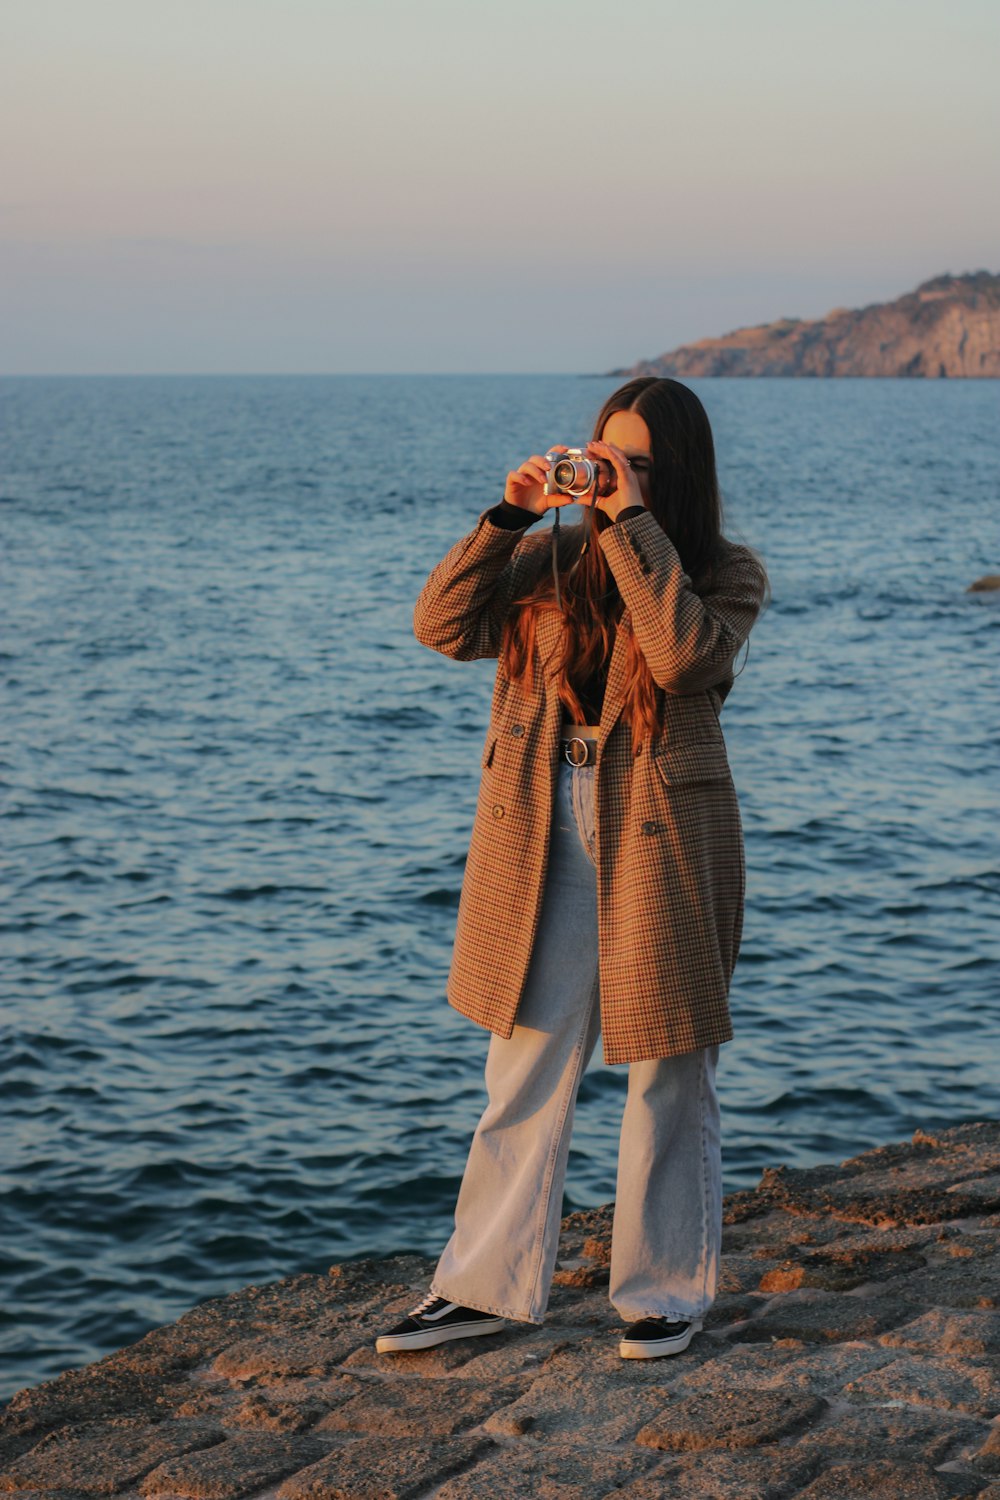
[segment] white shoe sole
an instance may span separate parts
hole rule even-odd
[[[496,1333],[506,1329],[506,1320],[501,1317],[461,1324],[454,1324],[447,1327],[433,1328],[404,1335],[383,1335],[376,1338],[375,1348],[378,1353],[404,1352],[429,1348],[451,1340]]]
[[[662,1357],[681,1352],[688,1347],[695,1333],[701,1331],[703,1326],[702,1320],[693,1320],[686,1332],[682,1335],[655,1340],[630,1341],[626,1339],[620,1340],[619,1353],[622,1358],[644,1359]]]

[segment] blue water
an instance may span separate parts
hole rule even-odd
[[[430,568],[500,495],[506,470],[553,442],[582,440],[613,380],[564,377],[198,378],[3,379],[0,508],[3,600],[2,947],[1,1396],[122,1346],[209,1296],[370,1253],[441,1250],[478,1110],[487,1033],[448,1009],[443,995],[495,664],[448,662],[412,638],[412,604]],[[1000,594],[966,593],[973,578],[1000,570],[1000,384],[993,382],[694,381],[715,426],[729,534],[762,550],[775,592],[722,716],[746,832],[748,878],[745,938],[731,998],[737,1037],[720,1055],[725,1191],[755,1184],[764,1166],[836,1160],[926,1127],[996,1114],[1000,995],[1000,851],[998,847]],[[610,1201],[626,1069],[603,1067],[599,1048],[581,1089],[565,1209]]]

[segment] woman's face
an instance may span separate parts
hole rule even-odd
[[[625,453],[636,475],[644,504],[648,508],[650,503],[652,466],[650,433],[646,423],[638,413],[631,411],[613,412],[606,421],[600,436],[603,441],[614,445]]]

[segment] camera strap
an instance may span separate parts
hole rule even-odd
[[[559,509],[556,508],[550,535],[551,539],[551,558],[557,608],[561,611],[562,606],[560,593],[558,571],[558,547],[560,520]]]
[[[551,557],[556,603],[561,612],[562,606],[559,582],[558,553],[558,545],[560,533],[560,507],[555,509],[553,524],[550,530],[551,542]],[[571,570],[575,569],[586,552],[589,541],[589,534],[585,539],[579,555]],[[598,474],[595,467],[595,473],[592,485],[593,492],[593,499],[596,503],[597,495]]]

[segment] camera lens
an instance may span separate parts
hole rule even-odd
[[[571,460],[561,460],[554,465],[552,473],[554,483],[562,490],[568,490],[574,487],[577,476],[577,465]]]

